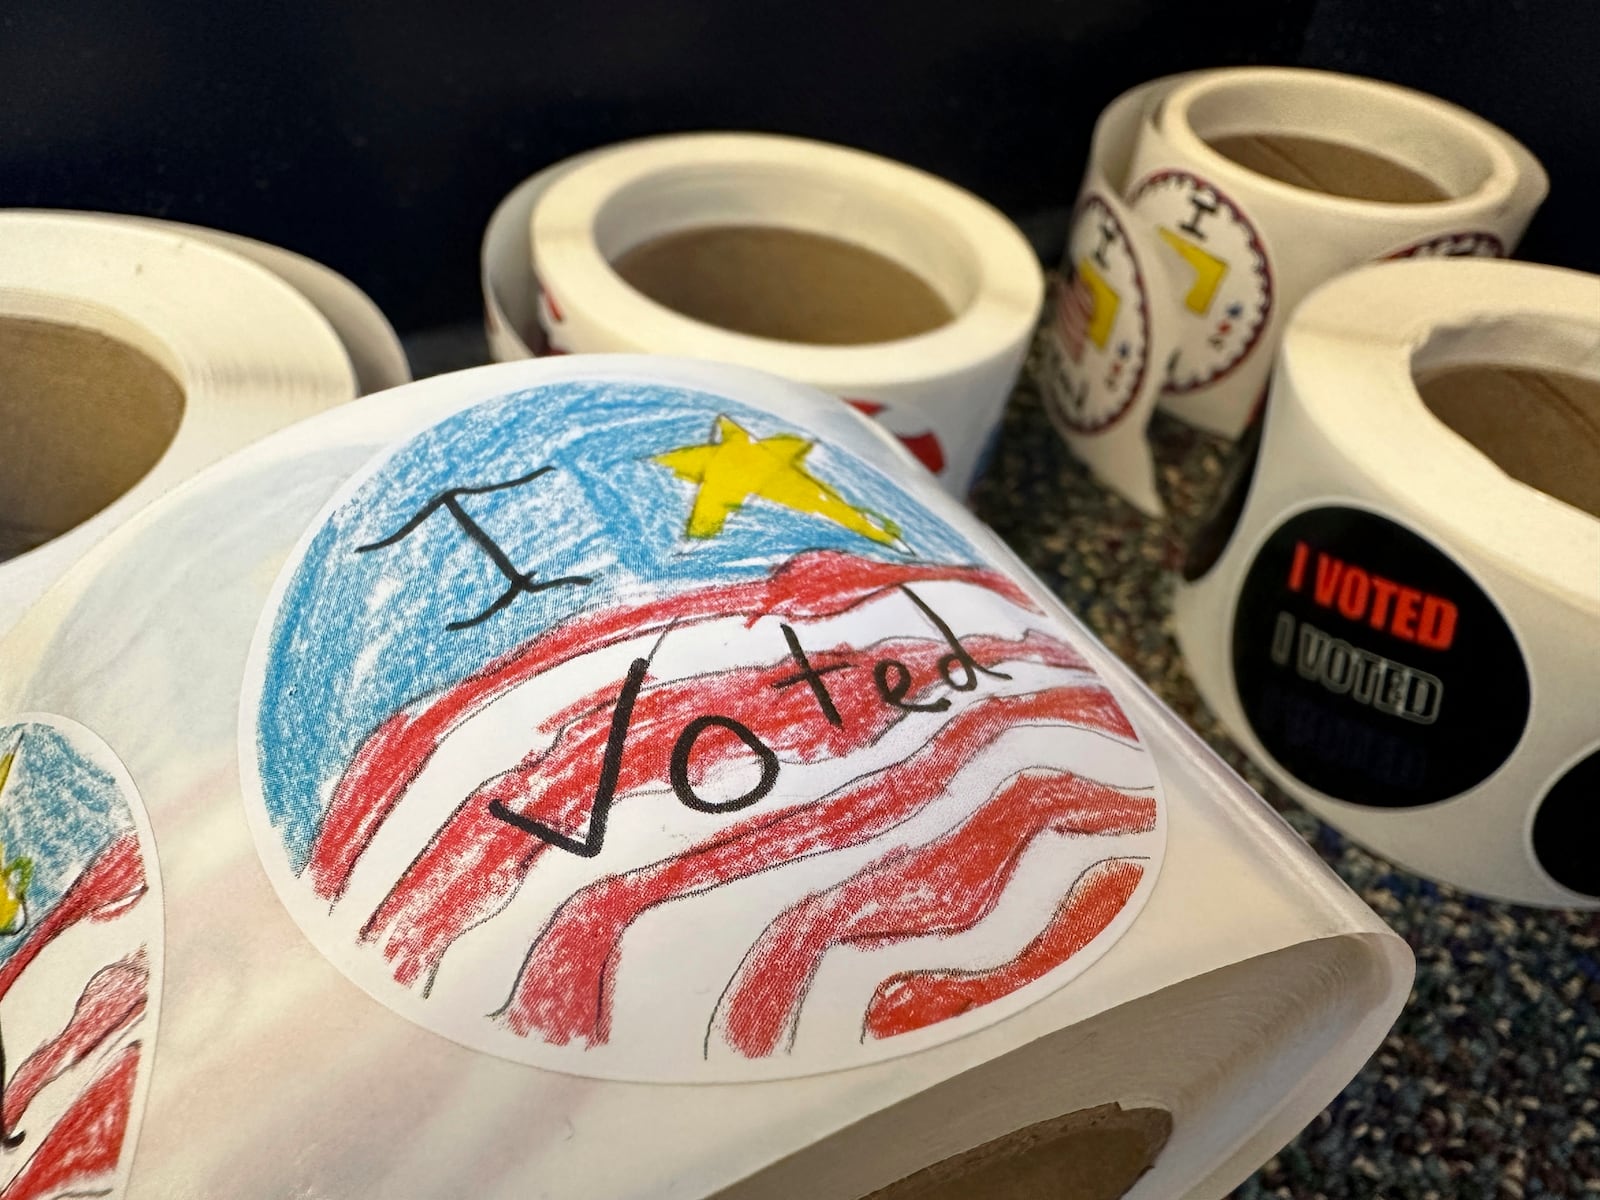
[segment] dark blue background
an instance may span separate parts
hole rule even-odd
[[[1047,257],[1056,253],[1096,112],[1123,87],[1171,70],[1238,62],[1298,62],[1357,71],[1420,87],[1473,107],[1524,139],[1550,166],[1555,192],[1527,247],[1527,256],[1600,270],[1600,238],[1589,215],[1600,166],[1600,87],[1593,65],[1600,38],[1600,6],[1585,0],[1397,3],[1389,0],[887,0],[775,3],[758,0],[477,0],[358,3],[348,0],[128,4],[123,0],[10,0],[0,7],[0,204],[93,208],[149,214],[213,225],[288,246],[335,266],[368,290],[402,330],[476,317],[476,247],[491,207],[514,183],[545,164],[585,148],[644,133],[715,127],[783,131],[856,145],[911,162],[970,187],[1021,220]]]

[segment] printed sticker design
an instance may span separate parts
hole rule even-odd
[[[845,397],[845,402],[863,414],[878,420],[934,475],[942,474],[947,460],[940,440],[934,431],[921,425],[920,421],[909,430],[903,429],[898,415],[883,402],[865,399]]]
[[[1465,231],[1435,236],[1412,244],[1384,255],[1384,261],[1419,257],[1479,257],[1502,258],[1507,257],[1507,249],[1499,237],[1489,231]]]
[[[888,479],[790,422],[711,394],[639,384],[568,382],[498,399],[453,416],[414,438],[347,489],[288,564],[253,646],[241,730],[247,804],[264,862],[284,902],[316,946],[372,995],[425,1028],[509,1059],[609,1078],[688,1081],[785,1076],[852,1066],[969,1033],[1058,989],[1120,937],[1153,885],[1165,837],[1157,773],[1128,718],[1062,626],[967,541]]]
[[[533,281],[533,289],[537,318],[536,328],[530,331],[534,338],[532,344],[538,357],[562,356],[570,353],[571,349],[564,331],[565,319],[564,313],[556,299],[536,276]]]
[[[1528,720],[1530,697],[1527,667],[1510,629],[1492,600],[1464,570],[1428,541],[1385,517],[1351,507],[1327,506],[1303,511],[1280,524],[1257,553],[1242,584],[1233,629],[1233,661],[1240,702],[1252,729],[1273,758],[1296,779],[1335,799],[1375,807],[1411,807],[1449,799],[1479,784],[1501,766],[1513,751]]]
[[[1185,170],[1163,170],[1150,175],[1135,189],[1131,202],[1136,212],[1156,226],[1174,280],[1188,281],[1181,305],[1189,318],[1181,347],[1169,366],[1166,390],[1179,394],[1199,389],[1225,376],[1251,353],[1268,323],[1274,302],[1271,270],[1263,243],[1245,213],[1215,186]]]
[[[1057,415],[1073,432],[1094,433],[1111,428],[1128,410],[1140,392],[1149,360],[1149,313],[1146,287],[1135,253],[1119,220],[1104,199],[1090,192],[1082,201],[1070,234],[1067,258],[1071,272],[1053,285],[1050,351],[1046,357],[1054,386],[1045,390]]]
[[[1531,830],[1532,851],[1541,868],[1557,883],[1578,893],[1600,900],[1600,858],[1595,851],[1597,833],[1600,829],[1600,750],[1596,749],[1564,771],[1538,802]]]
[[[142,806],[120,762],[89,730],[60,718],[37,715],[0,727],[0,1199],[75,1196],[117,1197],[125,1193],[148,1083],[159,999],[162,946],[162,904],[151,832]]]

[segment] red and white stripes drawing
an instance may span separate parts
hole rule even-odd
[[[443,1008],[459,993],[451,966],[510,958],[501,993],[477,1004],[507,1040],[598,1048],[614,1042],[626,1015],[653,1026],[654,1000],[629,1008],[629,935],[646,925],[690,927],[713,918],[712,897],[742,883],[741,904],[768,908],[766,926],[740,946],[737,965],[707,988],[694,1050],[753,1059],[792,1053],[829,959],[846,950],[863,971],[888,948],[916,947],[905,967],[883,968],[854,1018],[857,1044],[911,1033],[1007,997],[1062,967],[1113,922],[1143,878],[1158,814],[1152,776],[1124,713],[1075,649],[1003,574],[970,567],[909,566],[820,553],[793,559],[765,580],[586,615],[450,689],[399,712],[372,733],[335,789],[305,874],[319,898],[399,986]],[[521,756],[475,779],[479,756],[442,805],[430,801],[466,747],[498,743],[496,705],[530,723]],[[1051,890],[1054,905],[1035,928],[995,928],[995,911],[1011,886]],[[578,885],[573,854],[531,825],[573,843],[602,839],[588,878]],[[647,663],[619,721],[625,661]],[[1085,751],[1113,765],[1108,781],[1073,765]],[[1074,841],[1095,846],[1092,862],[1064,852]],[[686,743],[685,732],[708,714],[718,719]],[[770,776],[777,777],[758,804],[744,801]],[[1067,877],[1050,879],[1045,860],[1060,861]],[[686,763],[674,797],[674,753]],[[601,780],[615,744],[613,777]]]

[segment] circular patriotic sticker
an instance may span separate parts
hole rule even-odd
[[[163,910],[152,834],[141,802],[123,765],[98,737],[82,726],[54,715],[32,714],[0,727],[0,1066],[0,1194],[9,1197],[124,1196],[152,1066],[162,965]]]
[[[1052,298],[1052,353],[1049,357],[1055,386],[1045,390],[1058,417],[1074,432],[1095,433],[1110,428],[1126,413],[1138,395],[1149,363],[1149,314],[1146,287],[1134,250],[1119,219],[1103,198],[1091,192],[1082,201],[1069,238],[1066,275],[1054,283]]]
[[[1392,260],[1423,257],[1479,257],[1502,258],[1507,256],[1506,247],[1498,236],[1489,231],[1464,231],[1434,236],[1411,244],[1382,256],[1383,260]]]
[[[500,398],[451,416],[405,443],[349,485],[290,558],[252,647],[240,727],[246,803],[263,862],[289,912],[326,956],[371,995],[426,1029],[511,1060],[607,1078],[682,1081],[769,1078],[849,1067],[959,1037],[1017,1011],[1070,981],[1123,934],[1153,888],[1166,833],[1153,757],[1069,629],[967,538],[886,477],[789,421],[716,394],[641,383],[567,381]]]
[[[1131,206],[1155,227],[1172,277],[1182,291],[1180,307],[1187,316],[1181,346],[1170,365],[1166,388],[1173,393],[1190,392],[1221,379],[1251,353],[1270,319],[1273,301],[1271,268],[1262,240],[1243,210],[1212,184],[1191,172],[1173,169],[1154,172],[1134,189]]]

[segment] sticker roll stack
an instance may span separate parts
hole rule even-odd
[[[0,267],[0,331],[7,367],[0,414],[5,471],[0,472],[0,629],[10,624],[66,567],[109,530],[179,481],[256,438],[338,403],[410,380],[406,359],[391,328],[370,300],[344,278],[296,254],[238,236],[158,220],[98,214],[13,210],[0,212],[0,234],[9,248]]]
[[[162,951],[139,960],[161,1002],[143,1009],[141,1084],[123,1110],[127,1196],[554,1197],[878,1200],[1031,1193],[1143,1199],[1222,1196],[1315,1116],[1378,1046],[1408,993],[1413,963],[1404,945],[931,477],[907,475],[895,443],[826,394],[742,369],[638,355],[505,364],[428,380],[321,415],[246,449],[135,518],[95,548],[0,644],[0,751],[16,754],[0,810],[51,770],[38,747],[83,729],[86,761],[115,754],[149,828],[146,873],[159,875]],[[55,986],[0,995],[8,1056],[50,1029],[15,997],[76,995],[83,965],[43,951],[21,971]],[[62,1127],[34,1108],[15,1123],[40,1147]],[[54,930],[68,919],[41,894],[29,920]]]
[[[1229,438],[1239,437],[1264,393],[1277,341],[1296,305],[1323,280],[1376,259],[1509,255],[1548,189],[1544,169],[1522,145],[1488,122],[1443,100],[1376,81],[1300,68],[1231,68],[1168,77],[1131,90],[1109,105],[1098,122],[1042,349],[1039,377],[1048,412],[1070,448],[1113,487],[1149,513],[1161,511],[1144,431],[1156,404],[1181,419]]]
[[[522,183],[498,208],[486,231],[481,258],[486,324],[491,353],[500,361],[551,353],[628,352],[661,353],[754,367],[820,387],[876,418],[953,494],[964,497],[981,470],[1035,327],[1045,288],[1038,260],[1022,233],[1002,214],[962,188],[908,166],[856,150],[799,139],[764,135],[692,134],[642,140],[575,156]],[[911,274],[948,311],[942,321],[872,334],[832,326],[842,318],[809,294],[820,285],[810,271],[847,271],[847,263],[828,267],[825,247],[796,262],[792,287],[763,275],[759,291],[769,320],[752,324],[737,310],[697,319],[668,297],[652,298],[625,280],[616,267],[631,251],[671,236],[731,228],[809,234],[872,253]],[[856,321],[878,323],[898,315],[895,300],[874,304],[863,287]],[[702,249],[696,272],[715,272]]]
[[[1595,353],[1600,279],[1554,268],[1476,259],[1386,264],[1354,272],[1323,287],[1303,304],[1285,335],[1254,473],[1239,517],[1214,564],[1196,562],[1176,601],[1178,638],[1201,691],[1249,753],[1293,796],[1376,851],[1416,871],[1490,896],[1546,906],[1600,907],[1592,788],[1600,768],[1589,692],[1600,654],[1599,382]]]

